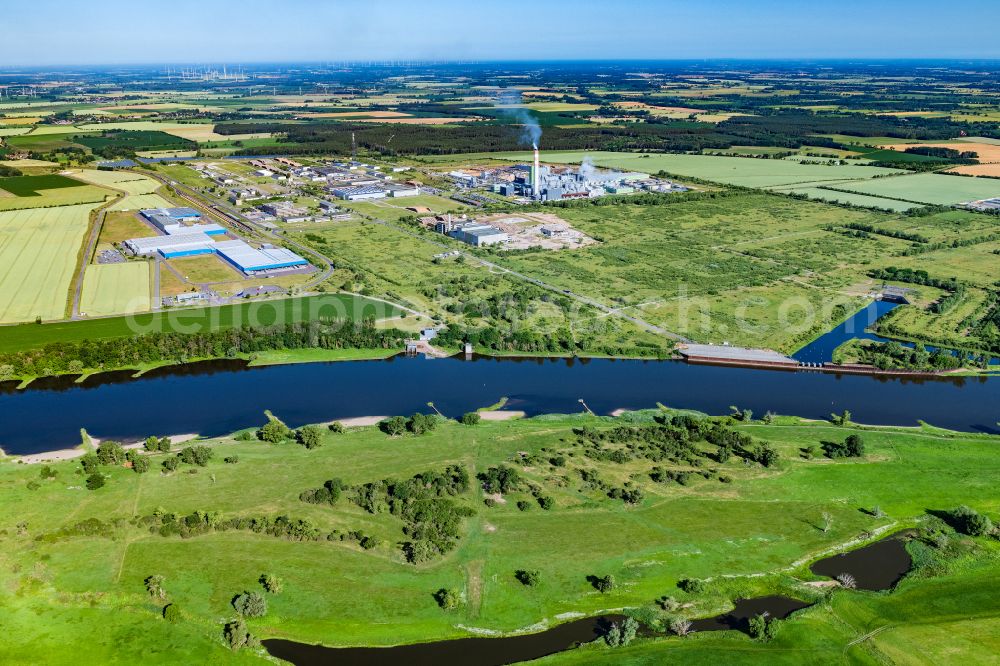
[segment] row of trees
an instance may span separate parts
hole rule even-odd
[[[367,319],[360,323],[338,321],[297,323],[280,326],[255,328],[251,327],[190,333],[156,332],[128,337],[51,343],[40,348],[0,354],[0,379],[28,376],[45,376],[93,369],[100,370],[133,367],[143,364],[162,362],[182,362],[195,358],[234,358],[242,354],[281,349],[319,348],[326,349],[358,348],[371,349],[402,348],[406,334],[400,330],[376,328],[373,321]]]

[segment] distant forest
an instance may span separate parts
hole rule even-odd
[[[778,146],[792,149],[806,145],[833,148],[845,147],[836,141],[817,135],[834,134],[862,137],[890,137],[911,140],[944,140],[965,134],[1000,138],[1000,133],[992,123],[964,123],[945,118],[870,116],[856,114],[822,115],[799,111],[791,111],[771,115],[738,116],[717,124],[675,120],[600,126],[546,127],[542,144],[548,150],[585,150],[682,152],[730,148],[734,146]],[[355,134],[359,148],[383,155],[432,155],[521,150],[525,148],[520,127],[512,124],[479,123],[456,126],[436,126],[339,122],[317,122],[298,124],[246,121],[220,123],[215,131],[228,135],[263,132],[281,133],[272,147],[256,145],[242,153],[279,152],[283,154],[345,154],[351,151],[351,133]]]

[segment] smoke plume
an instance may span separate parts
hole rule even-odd
[[[517,121],[522,127],[521,142],[530,144],[535,150],[539,147],[542,131],[541,127],[532,113],[526,108],[514,106],[522,104],[522,96],[519,90],[504,90],[498,97],[496,103],[504,113]]]
[[[596,172],[596,170],[592,158],[589,156],[585,156],[580,166],[579,171],[580,175],[586,180],[591,180]]]

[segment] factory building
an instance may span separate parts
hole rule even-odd
[[[209,254],[217,254],[246,275],[262,272],[309,265],[308,261],[290,250],[267,245],[257,249],[242,240],[227,240],[215,242],[210,235],[202,231],[197,232],[126,240],[125,245],[135,256],[147,256],[157,254],[166,259]]]
[[[259,249],[254,248],[244,241],[240,240],[230,240],[214,243],[214,249],[216,253],[243,273],[247,274],[293,267],[309,265],[304,258],[289,250],[268,245],[264,245]]]
[[[184,207],[176,208],[144,209],[139,212],[144,218],[163,233],[176,233],[184,228],[183,222],[198,222],[201,218],[201,214],[197,211],[193,209]]]
[[[509,241],[509,235],[505,232],[490,225],[471,222],[457,225],[456,225],[450,233],[451,236],[466,243],[477,247],[493,245],[504,243]]]
[[[144,256],[158,254],[167,259],[172,258],[212,253],[215,243],[207,234],[200,232],[132,239],[125,241],[125,245],[135,256]]]
[[[420,190],[419,187],[411,185],[392,185],[388,187],[388,195],[395,198],[403,197],[416,196],[420,194]]]
[[[284,200],[280,201],[266,203],[259,206],[260,210],[272,216],[286,220],[299,219],[307,219],[309,212],[307,208],[297,206],[291,201]]]
[[[386,192],[383,188],[368,186],[362,186],[360,187],[353,187],[335,188],[331,190],[331,193],[338,198],[349,201],[355,201],[386,198]]]
[[[147,218],[151,215],[159,215],[171,218],[181,222],[196,222],[200,220],[202,216],[200,212],[190,207],[174,207],[170,208],[144,209],[139,212]]]

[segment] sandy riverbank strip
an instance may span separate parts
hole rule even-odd
[[[24,464],[33,464],[57,462],[79,458],[86,454],[87,450],[81,447],[36,453],[10,457]],[[188,433],[169,436],[172,445],[182,444],[197,439],[200,435]],[[123,449],[128,450],[136,449],[142,450],[145,445],[142,441],[123,445]],[[101,444],[101,439],[90,437],[95,448]]]
[[[526,412],[518,410],[488,410],[479,412],[482,420],[487,421],[502,421],[523,418],[526,416]]]
[[[336,419],[327,423],[327,425],[334,422],[339,422],[345,427],[358,427],[373,426],[389,418],[388,416],[362,416],[360,417],[353,417],[341,419]]]

